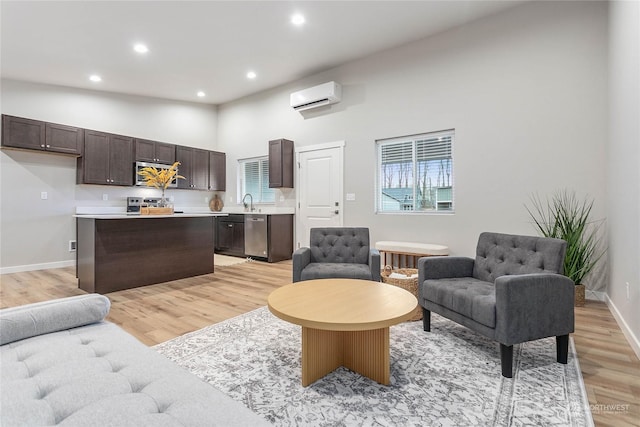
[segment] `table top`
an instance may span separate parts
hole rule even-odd
[[[353,331],[385,328],[411,318],[417,305],[417,298],[409,292],[399,287],[377,282],[353,279],[320,279],[299,282],[284,286],[272,292],[268,298],[268,307],[273,314],[288,322],[315,329],[342,331]]]

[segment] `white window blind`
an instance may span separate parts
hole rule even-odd
[[[453,167],[452,146],[454,138],[454,130],[448,130],[405,137],[377,140],[378,156],[377,168],[378,174],[376,195],[377,199],[377,212],[453,212],[454,205],[453,194]]]
[[[245,159],[239,160],[239,166],[238,168],[239,174],[238,178],[239,182],[238,188],[242,189],[238,195],[238,203],[240,203],[245,194],[251,194],[254,204],[259,203],[275,203],[275,194],[273,189],[269,187],[269,168],[268,157],[259,157],[261,158]]]

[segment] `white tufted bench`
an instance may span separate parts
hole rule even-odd
[[[382,262],[382,266],[390,265],[394,268],[417,268],[418,260],[421,257],[436,256],[449,256],[449,248],[446,246],[434,244],[396,241],[379,241],[375,243],[375,248],[381,252]]]
[[[258,426],[270,424],[245,407],[143,344],[116,325],[103,320],[109,311],[110,301],[102,295],[91,294],[0,310],[0,356],[2,392],[0,396],[0,425],[5,426],[131,426],[141,427],[172,426]]]

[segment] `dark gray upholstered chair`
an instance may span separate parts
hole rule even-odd
[[[460,257],[433,257],[421,258],[418,263],[419,271],[418,300],[423,309],[423,325],[425,331],[430,331],[430,311],[439,314],[499,342],[503,377],[512,378],[513,345],[556,335],[557,362],[567,364],[569,333],[574,332],[574,282],[562,275],[566,244],[565,240],[493,233],[483,233],[479,236],[475,259]]]
[[[311,228],[310,233],[310,246],[306,248],[299,248],[293,254],[293,282],[325,278],[348,278],[380,281],[380,255],[378,250],[370,246],[368,228],[356,227],[328,227],[324,228]]]

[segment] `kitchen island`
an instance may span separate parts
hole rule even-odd
[[[77,272],[79,288],[89,292],[106,293],[205,274],[214,273],[215,216],[226,216],[226,214],[207,213],[202,214],[146,215],[75,215],[77,223]]]

